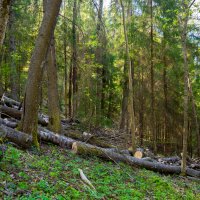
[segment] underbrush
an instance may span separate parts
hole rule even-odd
[[[61,200],[80,199],[118,199],[123,200],[160,199],[164,200],[175,199],[179,199],[196,200],[200,199],[200,184],[197,182],[189,180],[186,178],[175,176],[166,176],[143,169],[134,168],[121,163],[106,162],[100,159],[96,158],[78,156],[73,154],[69,151],[56,146],[43,144],[41,148],[41,152],[33,151],[23,151],[10,146],[9,146],[3,159],[0,163],[0,199],[10,200],[17,199],[25,200],[42,199],[56,199]],[[78,169],[82,169],[84,173],[91,182],[95,186],[96,190],[92,189],[81,180]]]

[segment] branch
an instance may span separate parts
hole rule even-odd
[[[190,9],[192,7],[196,0],[193,0],[191,4],[190,4],[188,8]]]
[[[77,27],[81,32],[83,36],[84,39],[85,37],[85,36],[82,29],[81,28],[78,24],[75,24],[76,27],[77,25]],[[61,14],[58,15],[64,18],[70,22],[73,23],[73,21],[65,16],[64,16]]]

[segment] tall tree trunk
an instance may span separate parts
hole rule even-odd
[[[64,94],[65,110],[65,116],[67,119],[68,115],[68,84],[67,79],[68,75],[67,68],[67,43],[66,39],[67,31],[66,26],[64,26],[64,31],[63,44],[64,52],[63,50],[64,56],[64,85],[65,83],[64,88]],[[64,6],[63,4],[64,8],[64,21],[66,16],[65,4],[65,1],[63,2]]]
[[[163,85],[164,101],[164,128],[163,132],[164,131],[163,135],[164,139],[163,142],[164,140],[164,153],[166,149],[166,144],[168,139],[169,141],[169,135],[168,130],[169,132],[168,125],[168,102],[167,95],[168,97],[167,84],[167,71],[166,73],[167,68],[166,51],[166,43],[165,38],[166,40],[165,34],[167,33],[164,33],[163,40]]]
[[[77,30],[76,26],[77,22],[77,0],[74,0],[73,11],[73,15],[72,32],[72,73],[73,95],[73,113],[72,111],[73,118],[76,114],[77,106],[77,93],[78,89],[77,78],[77,46]]]
[[[186,4],[183,1],[183,8],[185,8],[187,12],[186,15],[183,20],[183,27],[181,39],[182,39],[182,49],[184,64],[184,119],[183,138],[183,150],[182,157],[181,170],[184,175],[186,174],[186,164],[187,152],[188,128],[188,112],[189,94],[188,86],[189,77],[189,73],[187,55],[187,46],[186,42],[187,38],[187,29],[188,21],[189,11]]]
[[[143,146],[144,134],[144,93],[143,95],[144,91],[144,76],[143,67],[141,64],[142,71],[140,77],[141,75],[140,82],[140,87],[139,85],[140,89],[139,94],[140,103],[139,118],[139,128],[140,142],[140,146]]]
[[[9,12],[11,4],[11,0],[0,0],[0,47],[2,46],[4,39],[7,25],[9,17]]]
[[[195,129],[196,133],[197,145],[197,154],[200,158],[200,138],[199,125],[198,118],[197,114],[195,101],[192,87],[190,79],[188,80],[189,88],[190,97],[192,101],[193,116],[194,114],[195,126],[196,126]]]
[[[122,10],[123,24],[124,32],[126,47],[125,64],[128,69],[128,105],[129,123],[131,125],[129,125],[132,138],[132,149],[134,153],[136,148],[135,133],[135,119],[133,103],[133,96],[132,73],[131,62],[129,52],[128,36],[127,33],[126,22],[125,15],[124,6],[122,2],[122,0],[120,0]]]
[[[153,146],[155,154],[157,151],[156,136],[155,119],[155,105],[154,88],[154,60],[153,62],[154,57],[153,52],[154,54],[153,44],[154,40],[153,35],[153,0],[150,0],[149,4],[150,10],[150,64],[151,82],[151,130],[153,137]]]
[[[57,71],[56,62],[55,47],[55,43],[54,38],[52,38],[50,48],[49,46],[47,57],[46,67],[47,71],[48,83],[48,102],[49,124],[50,130],[54,132],[59,133],[61,129],[60,118],[59,99],[57,81]]]
[[[69,99],[68,108],[69,116],[71,119],[72,115],[72,81],[73,71],[72,64],[72,60],[71,58],[70,65],[69,80]]]
[[[18,71],[17,68],[15,57],[14,55],[16,51],[16,44],[14,32],[15,32],[14,22],[15,14],[12,8],[10,10],[10,16],[8,25],[9,33],[9,56],[10,74],[10,83],[11,95],[13,99],[18,100],[19,100],[19,96],[20,90],[19,92],[20,85],[19,74],[18,76],[19,70]]]
[[[56,59],[56,55],[55,42],[54,33],[53,33],[49,48],[48,49],[45,65],[46,65],[47,74],[48,94],[48,105],[49,121],[49,125],[48,125],[51,131],[58,133],[60,132],[61,128],[60,118],[59,99],[58,89],[57,82],[57,72]],[[43,0],[44,13],[47,12],[47,6],[48,0]]]
[[[95,55],[96,62],[98,66],[97,65],[96,76],[97,74],[96,87],[96,124],[98,125],[101,114],[101,112],[102,104],[101,106],[102,100],[101,102],[102,96],[102,71],[101,67],[103,67],[103,40],[102,42],[103,38],[102,36],[103,32],[102,24],[103,8],[103,0],[99,0],[98,7],[98,15],[96,31],[97,37],[97,46],[96,50]]]
[[[123,90],[122,101],[121,116],[120,125],[120,129],[125,129],[127,116],[127,112],[128,98],[128,78],[127,73],[128,75],[128,69],[126,65],[124,63],[124,75],[123,80],[124,78],[123,82],[124,80],[123,85]]]
[[[37,123],[39,104],[39,89],[41,84],[42,74],[42,62],[45,60],[50,43],[55,27],[58,14],[59,14],[60,7],[62,0],[49,0],[46,8],[47,12],[45,12],[43,18],[42,22],[36,42],[34,51],[31,59],[29,71],[24,100],[23,109],[23,113],[21,123],[21,128],[23,132],[27,133],[32,134],[33,138],[33,142],[38,148],[39,146],[37,138]]]

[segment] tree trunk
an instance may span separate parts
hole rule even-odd
[[[2,46],[4,39],[7,25],[9,17],[9,12],[11,4],[11,0],[1,0],[0,3],[0,47]]]
[[[17,131],[4,125],[0,123],[1,124],[0,127],[0,136],[1,138],[5,138],[9,140],[9,141],[14,143],[18,145],[23,148],[29,148],[31,146],[32,142],[32,136],[31,136],[19,131]]]
[[[128,75],[127,77],[128,71],[127,67],[124,63],[124,73],[123,88],[122,104],[121,113],[120,128],[121,129],[125,129],[127,116],[127,112],[128,98]]]
[[[10,75],[10,81],[11,97],[16,100],[19,100],[20,89],[19,91],[20,86],[19,73],[20,73],[18,69],[17,71],[16,59],[15,61],[16,45],[16,41],[14,31],[15,33],[15,27],[14,25],[15,15],[14,11],[11,7],[10,12],[10,16],[8,25],[9,33],[9,57]],[[12,8],[12,5],[11,6]]]
[[[102,25],[103,9],[103,0],[99,0],[98,7],[98,14],[96,31],[97,37],[97,46],[95,54],[95,58],[97,65],[96,73],[97,77],[96,82],[96,99],[97,99],[95,103],[96,103],[96,125],[98,125],[100,121],[99,119],[100,119],[102,114],[101,109],[103,105],[101,104],[102,102],[102,89],[102,82],[103,64],[103,29]]]
[[[132,166],[135,166],[144,168],[157,172],[168,174],[180,174],[181,170],[182,169],[178,166],[172,166],[159,163],[151,162],[141,159],[140,159],[124,154],[115,153],[115,152],[109,149],[105,149],[81,142],[74,142],[72,146],[72,151],[77,154],[84,155],[95,156],[99,157],[116,162],[123,162],[128,164]],[[186,171],[187,175],[197,177],[199,178],[200,176],[200,171],[195,170],[191,169],[188,168]]]
[[[197,154],[200,158],[200,137],[199,126],[198,117],[196,109],[195,99],[194,98],[193,91],[190,79],[188,81],[189,87],[189,91],[192,102],[193,115],[194,115],[195,124],[196,128],[195,126],[196,130],[194,131],[196,131],[197,147]]]
[[[0,110],[2,115],[5,115],[5,117],[10,117],[14,118],[18,120],[20,120],[23,112],[20,110],[15,109],[10,107],[4,106],[0,106]],[[45,120],[42,116],[38,115],[38,123],[42,125],[43,126],[47,126],[48,124],[47,120]]]
[[[183,153],[182,157],[181,170],[184,176],[186,173],[186,164],[187,152],[188,128],[188,112],[189,94],[188,86],[189,77],[189,73],[187,57],[187,47],[186,43],[187,37],[187,30],[189,11],[187,5],[183,4],[183,8],[185,8],[187,12],[185,18],[184,16],[182,35],[182,49],[184,64],[184,119],[183,138]]]
[[[71,119],[72,115],[72,81],[73,71],[72,62],[72,58],[70,62],[70,66],[69,81],[69,99],[68,110],[69,116]]]
[[[114,148],[114,146],[105,142],[101,139],[99,139],[93,135],[89,134],[85,134],[77,130],[67,130],[63,132],[63,135],[67,137],[73,138],[73,139],[77,140],[91,144],[101,147],[106,148]]]
[[[133,99],[133,91],[132,78],[131,61],[130,62],[129,48],[127,32],[126,25],[125,15],[124,6],[122,2],[122,0],[120,0],[122,10],[123,22],[124,34],[125,38],[126,48],[125,65],[127,66],[128,70],[128,110],[129,118],[130,130],[132,138],[132,148],[133,152],[135,151],[136,147],[135,128],[135,118],[134,114]]]
[[[155,105],[154,88],[154,63],[153,58],[154,60],[153,52],[154,54],[153,44],[154,40],[153,35],[153,2],[154,1],[150,0],[150,21],[151,24],[150,29],[150,64],[151,82],[151,132],[153,136],[153,146],[155,154],[157,151],[156,131],[155,122]]]
[[[26,133],[32,134],[33,138],[33,142],[38,148],[39,146],[37,138],[37,123],[39,104],[39,90],[41,82],[42,76],[42,67],[41,69],[42,63],[46,57],[48,48],[55,28],[57,18],[62,0],[49,0],[47,6],[47,12],[45,12],[36,42],[34,51],[31,59],[28,77],[24,99],[23,112],[21,124],[22,125],[21,130]]]
[[[46,67],[47,71],[48,83],[48,104],[49,126],[50,130],[54,132],[59,133],[61,129],[60,117],[59,100],[58,90],[57,81],[57,70],[56,63],[55,46],[55,42],[53,37],[48,51],[47,58]]]
[[[164,153],[166,153],[166,145],[168,139],[169,141],[168,125],[169,127],[168,122],[169,124],[168,119],[168,101],[167,96],[168,98],[167,82],[167,68],[166,53],[166,49],[165,34],[166,34],[164,31],[163,36],[164,34],[163,39],[163,85],[164,101],[164,131],[163,129],[164,133],[162,134],[164,134],[163,138],[164,144]]]
[[[72,115],[74,118],[76,114],[77,104],[77,93],[78,89],[77,78],[77,64],[78,66],[77,57],[77,30],[76,26],[77,22],[77,0],[74,0],[73,10],[73,14],[72,31],[72,78],[73,98],[72,96],[73,108]]]
[[[142,71],[140,77],[141,77],[140,79],[139,94],[139,98],[140,104],[139,102],[140,107],[139,114],[139,127],[140,143],[140,147],[144,146],[143,145],[144,137],[144,102],[145,104],[144,99],[144,78],[143,67],[141,64]]]

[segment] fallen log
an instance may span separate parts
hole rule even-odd
[[[20,107],[20,102],[14,100],[5,96],[5,94],[3,94],[1,100],[1,102],[5,104],[10,107],[13,107],[14,106],[18,108]]]
[[[86,134],[86,132],[82,133],[81,131],[77,130],[63,130],[63,135],[74,139],[77,140],[84,142],[86,142],[90,144],[104,148],[114,148],[116,147],[112,145],[107,143],[102,140],[95,137],[94,135],[90,134]]]
[[[180,174],[181,172],[181,168],[178,166],[174,166],[162,164],[157,162],[157,163],[147,161],[133,157],[128,155],[115,153],[110,151],[110,150],[94,146],[94,145],[87,144],[82,142],[74,142],[72,146],[72,151],[77,154],[84,155],[89,155],[96,156],[110,160],[117,162],[123,162],[128,164],[132,166],[136,166],[144,168],[157,172],[168,174]],[[186,170],[187,175],[200,178],[200,171],[195,170],[187,168],[187,172]]]
[[[21,118],[22,112],[23,111],[19,110],[9,107],[5,106],[1,106],[0,109],[1,114],[6,116],[7,117],[12,117],[18,120],[22,119]],[[43,119],[39,114],[38,117],[38,123],[42,125],[43,126],[47,126],[48,124],[47,120]]]
[[[134,152],[134,157],[140,159],[144,157],[144,149],[140,148],[137,148],[135,154]]]
[[[66,137],[62,135],[60,135],[50,131],[49,130],[42,127],[38,127],[38,135],[40,139],[47,142],[51,142],[52,143],[60,146],[63,147],[70,149],[72,148],[72,145],[76,140]]]
[[[15,122],[11,121],[6,118],[4,119],[0,118],[0,124],[2,124],[8,127],[12,128],[16,128],[17,126],[17,122]]]
[[[181,160],[181,158],[177,156],[172,156],[174,157],[160,158],[157,160],[160,162],[169,163],[173,163],[177,162]]]
[[[32,136],[31,136],[27,134],[16,130],[6,126],[2,124],[0,126],[0,137],[4,139],[5,138],[9,140],[11,142],[15,143],[19,146],[23,148],[29,148],[32,144]]]

